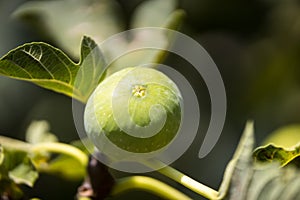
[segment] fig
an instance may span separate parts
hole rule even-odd
[[[122,149],[123,151],[135,153],[147,153],[159,151],[168,145],[176,136],[180,128],[182,112],[181,106],[182,100],[181,94],[175,83],[171,79],[161,72],[155,69],[143,67],[129,67],[115,73],[103,80],[97,87],[89,98],[84,113],[84,124],[86,132],[88,136],[99,150],[105,154],[107,150],[111,150],[111,144],[116,149]]]

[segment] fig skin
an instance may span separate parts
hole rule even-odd
[[[122,150],[134,153],[148,153],[160,150],[168,145],[175,137],[180,127],[182,113],[181,106],[182,97],[179,90],[173,81],[165,75],[159,71],[151,68],[139,67],[134,67],[130,68],[126,68],[113,74],[100,83],[88,100],[85,110],[84,117],[84,125],[88,136],[99,150],[105,153],[106,149],[109,150],[108,140]],[[136,137],[129,134],[119,127],[114,117],[113,106],[113,98],[116,98],[114,94],[121,80],[122,82],[126,76],[130,76],[130,79],[139,80],[139,85],[130,81],[125,82],[125,87],[123,92],[131,94],[128,100],[128,110],[129,116],[124,115],[124,120],[130,118],[133,124],[124,124],[129,128],[133,128],[129,126],[135,126],[146,127],[151,122],[150,111],[156,104],[160,105],[166,112],[157,112],[152,115],[152,119],[155,121],[165,120],[163,127],[155,134],[149,137]],[[143,82],[146,76],[148,81]]]

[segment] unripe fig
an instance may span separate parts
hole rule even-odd
[[[181,95],[179,90],[172,80],[158,70],[142,67],[135,67],[133,68],[127,68],[117,72],[110,76],[100,83],[88,100],[85,110],[84,117],[85,129],[89,138],[93,141],[96,147],[104,153],[110,142],[117,147],[125,151],[135,153],[148,153],[160,150],[168,145],[175,137],[180,127],[182,111],[181,108]]]

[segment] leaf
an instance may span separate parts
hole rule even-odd
[[[32,22],[36,23],[40,26],[44,23],[48,31],[58,43],[58,45],[62,45],[67,52],[78,57],[77,51],[79,44],[79,39],[81,35],[86,34],[92,36],[100,46],[110,66],[106,72],[106,77],[124,68],[151,63],[161,63],[166,56],[166,52],[160,49],[166,49],[172,42],[174,38],[168,35],[160,34],[154,34],[146,35],[146,41],[144,34],[140,35],[133,35],[131,39],[128,38],[126,33],[116,39],[114,42],[102,43],[106,38],[124,30],[122,23],[119,22],[118,17],[120,11],[117,4],[113,0],[95,1],[86,2],[78,0],[65,0],[61,1],[29,2],[23,5],[15,12],[15,16],[23,18],[30,18]],[[154,0],[144,2],[137,8],[133,18],[132,27],[160,27],[174,29],[178,29],[182,21],[184,14],[183,10],[176,10],[177,0]],[[80,79],[75,84],[79,90],[91,91],[80,85]],[[147,49],[147,43],[151,44],[155,43],[154,49]],[[136,46],[143,47],[135,51]]]
[[[167,17],[160,19],[161,21],[155,24],[151,24],[143,23],[133,26],[140,26],[140,28],[144,27],[144,29],[134,29],[128,32],[124,33],[117,40],[109,42],[109,46],[116,46],[119,48],[112,49],[108,52],[112,52],[106,56],[110,66],[107,70],[106,77],[118,71],[127,67],[139,66],[143,65],[152,64],[151,68],[152,67],[156,67],[157,63],[162,63],[168,53],[168,49],[176,39],[172,33],[169,29],[177,30],[179,29],[185,15],[184,11],[177,9],[176,11],[171,5],[171,8],[167,8],[163,7],[159,10]],[[155,1],[159,6],[162,1]],[[139,15],[143,15],[143,12],[138,10]],[[104,42],[103,48],[108,49]],[[154,27],[161,29],[152,29],[148,27]],[[138,16],[142,18],[146,18],[150,16],[144,17]],[[148,9],[152,9],[152,7],[148,7]],[[128,38],[133,38],[130,40],[126,39]]]
[[[26,152],[17,150],[9,149],[4,149],[3,153],[4,157],[3,161],[0,166],[1,180],[2,181],[12,181],[17,184],[25,184],[31,187],[32,187],[34,183],[38,177],[38,173],[35,169],[31,161]]]
[[[47,44],[39,42],[26,44],[11,51],[0,60],[0,75],[7,76],[13,78],[32,82],[42,87],[67,95],[85,103],[92,92],[99,83],[106,77],[117,71],[130,66],[136,66],[151,63],[161,63],[166,54],[162,49],[166,49],[172,42],[173,38],[169,35],[164,33],[145,35],[142,33],[133,36],[133,40],[128,40],[125,34],[113,44],[107,45],[102,45],[101,48],[105,54],[103,55],[99,48],[93,40],[87,37],[84,37],[81,44],[81,55],[80,62],[76,64],[60,50]],[[77,0],[66,0],[62,1],[29,2],[16,11],[15,16],[21,16],[34,17],[41,16],[39,19],[43,22],[47,22],[46,26],[54,32],[55,37],[63,44],[70,45],[67,49],[76,49],[74,43],[83,33],[77,34],[75,30],[85,30],[80,26],[97,27],[104,27],[110,20],[115,21],[114,18],[107,17],[109,12],[105,14],[97,15],[105,8],[114,7],[110,1],[96,1],[84,2]],[[161,17],[159,25],[168,28],[178,28],[183,15],[181,11],[175,10],[174,1],[170,1],[165,4],[155,0],[157,6],[161,8],[163,16],[170,16],[165,18]],[[155,43],[155,49],[147,49],[148,45]],[[110,67],[106,70],[106,59],[109,60]],[[78,12],[82,13],[82,9],[88,13],[78,15]],[[135,52],[137,45],[143,47]],[[108,31],[111,35],[117,31]],[[74,32],[77,39],[71,37]],[[92,34],[98,42],[97,35]],[[70,23],[67,27],[65,19]],[[97,34],[103,31],[97,29]],[[69,17],[69,8],[72,11]],[[91,32],[95,33],[93,28]],[[89,33],[89,29],[85,33]]]
[[[299,171],[292,167],[288,168],[280,168],[275,164],[268,164],[270,165],[265,165],[255,168],[251,179],[248,181],[249,183],[247,191],[245,191],[246,197],[245,199],[250,200],[270,200],[279,199],[292,200],[300,198],[300,193],[299,189],[300,185],[300,178]],[[238,192],[240,191],[235,191]]]
[[[4,159],[1,165],[0,166],[0,170],[2,174],[6,176],[8,172],[9,171],[13,169],[24,161],[27,156],[27,154],[26,152],[14,149],[13,148],[9,149],[5,147],[3,150],[4,155]]]
[[[162,27],[165,28],[175,30],[179,30],[182,24],[184,18],[186,14],[184,10],[178,9],[176,10],[174,10],[166,19]]]
[[[62,48],[73,57],[79,58],[80,54],[78,52],[80,45],[80,40],[83,35],[88,35],[95,39],[96,43],[100,44],[103,40],[112,35],[122,31],[124,26],[119,19],[120,8],[116,1],[110,0],[93,1],[71,0],[62,0],[60,1],[30,1],[22,5],[15,11],[14,16],[20,19],[27,20],[40,30],[44,30],[44,33],[48,34]]]
[[[272,144],[285,148],[292,148],[300,142],[300,124],[294,124],[286,126],[285,126],[276,130],[268,136],[264,142],[265,145],[272,143]]]
[[[9,171],[11,173],[10,178],[14,178],[16,181],[20,181],[18,174],[21,170],[15,167],[22,165],[23,164],[27,165],[27,168],[35,169],[36,168],[38,172],[44,172],[58,175],[71,180],[75,180],[82,179],[85,175],[85,166],[75,158],[70,156],[71,155],[60,154],[55,157],[51,159],[51,153],[42,150],[32,152],[31,150],[34,146],[34,144],[26,143],[21,141],[5,137],[0,135],[0,144],[4,144],[4,153],[5,157],[4,161],[0,166],[0,181],[2,174],[5,179],[9,179]],[[71,143],[72,146],[76,147],[84,152],[84,153],[89,154],[92,150],[94,148],[90,141],[84,141],[84,146],[82,141],[78,140]],[[30,177],[35,174],[30,173]],[[35,168],[32,167],[34,163]],[[39,145],[44,145],[42,144],[36,144]],[[24,170],[23,165],[22,168]]]
[[[4,152],[3,147],[0,143],[0,167],[3,162],[4,158]],[[0,178],[1,180],[1,175]]]
[[[94,41],[90,39],[86,40],[83,40],[82,45],[80,66],[74,81],[74,86],[75,90],[81,94],[81,100],[82,102],[86,102],[89,96],[103,79],[105,75],[105,71],[107,66],[105,57],[100,49]]]
[[[25,184],[31,187],[32,187],[34,183],[38,177],[38,172],[36,171],[35,170],[31,164],[27,163],[22,163],[16,167],[8,173],[10,179],[12,179],[15,183],[20,184]]]
[[[88,37],[84,37],[81,46],[81,60],[77,65],[60,50],[47,44],[39,42],[29,43],[19,47],[11,51],[0,60],[0,75],[2,75],[21,80],[29,81],[47,89],[49,89],[66,95],[74,98],[80,101],[85,102],[90,94],[97,85],[104,70],[105,62],[100,50],[94,41]],[[75,82],[78,87],[74,87]],[[90,72],[85,74],[82,72]],[[77,73],[79,74],[77,78]]]
[[[270,145],[263,146],[256,149],[253,154],[254,157],[257,162],[279,162],[281,166],[284,166],[290,163],[300,156],[300,145],[296,146],[293,148],[284,148],[276,146],[272,144],[268,144]],[[297,164],[300,165],[300,163]]]
[[[223,199],[225,196],[230,199],[238,199],[237,196],[242,194],[247,188],[247,183],[251,177],[252,171],[251,167],[252,165],[252,152],[254,143],[253,122],[248,122],[243,133],[239,144],[232,159],[227,166],[224,174],[223,181],[219,189],[220,197],[219,199]],[[244,198],[239,198],[242,199]]]
[[[300,171],[293,167],[280,168],[279,163],[257,164],[253,162],[252,153],[254,141],[253,132],[253,123],[248,123],[240,143],[234,156],[228,165],[225,172],[223,181],[219,191],[220,195],[218,199],[235,200],[270,200],[279,199],[292,200],[300,198]]]
[[[157,0],[148,0],[139,5],[133,15],[132,26],[132,28],[149,27],[162,27],[166,24],[166,20],[175,9],[176,9],[177,5],[177,1],[175,0],[163,0],[165,1]]]
[[[0,182],[2,178],[1,167],[1,166],[4,160],[4,151],[2,146],[0,143]]]
[[[50,126],[48,122],[43,120],[39,121],[35,121],[31,122],[31,123],[27,129],[26,134],[26,141],[30,143],[35,144],[43,142],[56,142],[58,141],[57,137],[53,134],[49,132]]]

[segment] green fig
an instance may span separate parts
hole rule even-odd
[[[88,100],[85,110],[84,117],[84,125],[88,136],[99,150],[104,151],[109,147],[108,140],[116,147],[128,152],[137,153],[148,153],[160,150],[168,145],[175,137],[180,127],[182,113],[181,104],[182,98],[179,90],[173,81],[161,72],[155,69],[143,67],[134,67],[130,68],[126,68],[113,74],[100,83]]]

